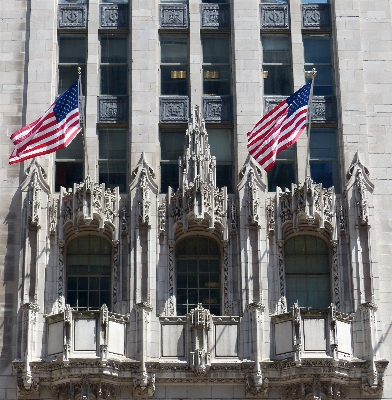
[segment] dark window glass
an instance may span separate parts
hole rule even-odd
[[[110,296],[111,264],[111,246],[109,242],[102,238],[94,236],[85,236],[72,240],[67,249],[67,303],[77,310],[98,309],[104,304],[111,308]]]
[[[309,235],[296,236],[286,241],[284,249],[285,253],[286,294],[288,307],[292,307],[295,302],[300,307],[319,309],[327,308],[330,304],[330,296],[329,251],[327,245],[322,239]]]
[[[233,193],[233,159],[232,154],[233,150],[232,137],[232,129],[207,129],[211,155],[216,157],[216,183],[217,187],[221,188],[225,186],[227,187],[228,193]]]
[[[204,35],[202,38],[203,62],[203,95],[231,95],[231,77],[230,54],[230,37],[227,35]]]
[[[189,80],[188,73],[189,54],[188,45],[188,37],[184,35],[161,35],[161,95],[188,95]]]
[[[178,162],[179,158],[183,156],[185,139],[185,134],[186,128],[184,127],[183,129],[175,131],[161,131],[160,135],[161,153],[161,193],[167,193],[169,185],[174,190],[178,189],[179,179],[179,166]]]
[[[83,171],[84,149],[82,132],[79,132],[73,140],[67,147],[56,152],[55,173],[55,191],[59,192],[61,186],[65,188],[72,188],[74,183],[80,183],[83,179]]]
[[[287,96],[292,93],[292,74],[291,63],[290,40],[288,35],[278,34],[264,34],[262,37],[263,59],[264,95],[276,95]]]
[[[291,189],[292,183],[296,183],[295,159],[296,151],[296,144],[283,151],[277,155],[277,159],[274,167],[267,173],[268,185],[268,191],[276,191],[276,187],[280,187],[283,191],[286,188]]]
[[[218,315],[220,314],[220,249],[218,244],[213,240],[207,237],[197,236],[181,240],[177,246],[177,315],[184,315],[196,307],[198,303],[202,303],[203,307]]]
[[[126,95],[128,92],[128,42],[126,37],[120,37],[112,35],[108,36],[101,36],[101,95]]]
[[[331,40],[330,35],[326,34],[322,35],[303,35],[304,52],[305,62],[305,70],[309,71],[315,68],[317,71],[317,75],[314,82],[314,87],[313,94],[322,96],[325,95],[333,95],[332,63],[331,54]]]
[[[324,188],[328,188],[334,185],[335,193],[340,193],[340,181],[336,131],[335,129],[311,129],[310,142],[310,170],[313,181],[322,184]]]
[[[99,183],[105,183],[105,187],[113,188],[118,186],[121,193],[126,192],[127,160],[127,129],[100,129],[98,133],[99,139],[99,158],[98,162],[99,168]]]
[[[82,34],[76,35],[61,34],[58,38],[58,94],[62,94],[67,89],[78,80],[78,67],[81,67],[81,72],[83,93],[86,94],[86,71],[87,49],[86,35]]]

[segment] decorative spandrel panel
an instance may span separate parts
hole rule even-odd
[[[312,98],[312,122],[319,123],[332,123],[337,121],[336,100],[335,96],[316,96]],[[286,98],[283,96],[265,96],[264,99],[264,115],[271,110]]]
[[[188,19],[188,8],[187,4],[159,4],[159,27],[162,29],[187,29],[189,24]]]
[[[88,8],[87,4],[71,4],[73,5],[65,4],[60,4],[58,7],[58,29],[87,29],[88,12]]]
[[[337,121],[336,100],[334,96],[316,96],[318,97],[313,97],[312,102],[312,122],[318,122],[322,123],[335,122]]]
[[[230,9],[229,4],[200,4],[200,13],[201,29],[230,29]]]
[[[107,123],[115,123],[128,122],[128,102],[129,104],[128,96],[98,96],[98,122]]]
[[[178,96],[174,97],[161,97],[159,107],[159,119],[160,123],[184,123],[188,122],[189,114],[189,100],[187,96]]]
[[[289,6],[286,4],[260,4],[260,29],[265,30],[288,29],[290,28],[289,15]]]
[[[329,4],[304,4],[301,6],[302,20],[302,29],[331,29],[331,12]]]
[[[100,29],[127,29],[129,26],[129,9],[128,4],[100,4]]]
[[[232,103],[232,96],[214,96],[212,97],[203,97],[203,116],[206,123],[228,123],[232,122],[233,118]]]

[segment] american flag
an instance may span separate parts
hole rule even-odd
[[[42,155],[51,153],[68,146],[80,130],[79,97],[79,82],[77,82],[56,99],[56,100],[44,114],[35,121],[13,133],[10,138],[15,147],[10,156],[9,161],[10,164],[18,163],[27,159]]]
[[[281,102],[264,116],[255,126],[251,132],[248,132],[248,149],[253,158],[268,172],[275,164],[277,154],[294,144],[298,139],[305,128],[306,128],[312,79],[307,84],[289,97]]]

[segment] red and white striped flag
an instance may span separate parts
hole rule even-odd
[[[60,96],[56,100],[45,113],[45,114],[35,121],[13,133],[10,138],[15,146],[9,158],[9,164],[13,164],[38,156],[51,153],[68,146],[80,130],[79,95],[79,82],[77,82]]]
[[[298,139],[305,128],[306,128],[310,93],[313,80],[309,80],[311,81],[289,97],[281,102],[264,116],[255,126],[251,132],[248,132],[248,149],[253,158],[268,172],[275,164],[277,154],[294,144]]]

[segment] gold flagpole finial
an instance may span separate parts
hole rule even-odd
[[[315,78],[317,74],[317,70],[314,68],[310,71],[304,71],[305,73],[305,78],[308,79],[313,79]]]

